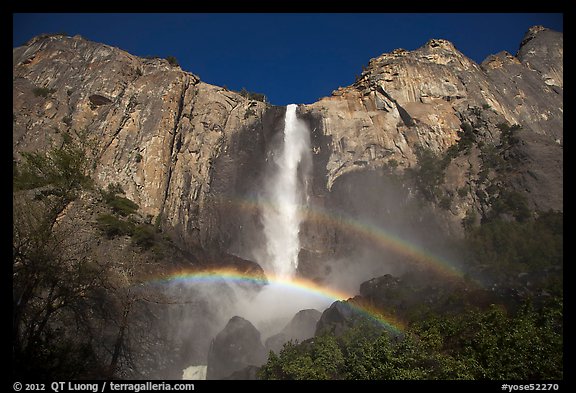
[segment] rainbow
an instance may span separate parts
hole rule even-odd
[[[352,232],[363,238],[368,239],[377,245],[386,250],[408,257],[410,261],[423,267],[429,268],[446,277],[460,280],[464,278],[464,274],[461,269],[457,267],[457,263],[446,258],[435,254],[408,240],[380,227],[367,222],[361,221],[350,216],[337,215],[321,209],[307,207],[300,210],[301,215],[309,220],[340,228],[344,231]],[[225,200],[221,200],[221,203],[243,210],[255,212],[259,212],[263,206],[268,204],[263,201],[254,201],[247,199],[237,199],[229,198]]]
[[[273,284],[292,291],[295,291],[327,300],[331,303],[337,301],[344,301],[348,300],[347,304],[355,311],[371,320],[376,322],[385,328],[397,334],[399,334],[405,330],[404,324],[392,316],[374,308],[348,301],[354,296],[336,289],[322,286],[312,281],[301,278],[295,278],[291,279],[271,277],[265,277],[248,273],[244,273],[231,269],[222,268],[220,269],[191,271],[193,270],[185,270],[172,273],[162,277],[158,277],[148,280],[148,284],[155,285],[164,285],[182,283],[190,285],[209,283],[220,283],[224,281],[242,284],[255,284],[261,286]]]

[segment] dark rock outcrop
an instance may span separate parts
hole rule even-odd
[[[316,326],[316,330],[315,335],[329,334],[337,336],[341,336],[349,329],[360,323],[367,323],[371,325],[375,328],[385,330],[387,327],[372,317],[363,308],[356,305],[354,299],[346,301],[336,301],[327,309],[322,314]]]
[[[248,366],[246,367],[241,369],[232,373],[232,374],[227,377],[223,378],[225,380],[257,380],[257,373],[259,369],[259,367],[253,366]]]
[[[300,310],[285,327],[282,331],[268,338],[265,343],[265,346],[268,351],[279,353],[285,343],[291,340],[301,342],[307,339],[314,337],[317,323],[322,314],[320,311],[313,309]]]
[[[206,379],[211,380],[218,379],[222,379],[229,376],[233,373],[243,369],[248,366],[260,366],[266,362],[267,357],[267,353],[261,342],[260,333],[250,322],[240,317],[236,316],[231,318],[226,326],[221,332],[217,334],[212,343],[208,355],[207,375]]]

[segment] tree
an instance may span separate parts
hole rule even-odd
[[[31,201],[19,196],[13,199],[14,222],[13,220],[13,357],[15,374],[32,372],[37,376],[51,377],[62,376],[73,377],[94,367],[94,354],[90,349],[90,335],[85,335],[83,340],[71,339],[67,332],[75,329],[84,330],[89,316],[89,294],[95,288],[101,285],[103,267],[91,258],[86,249],[87,245],[74,236],[74,228],[63,224],[53,225],[51,214],[45,214],[42,201]],[[73,348],[78,357],[64,356]]]
[[[279,355],[271,354],[266,364],[260,369],[259,377],[263,379],[377,379],[381,380],[416,379],[469,379],[532,380],[563,379],[562,365],[562,298],[553,298],[539,310],[527,304],[515,314],[508,314],[502,306],[494,305],[485,310],[472,310],[461,314],[440,316],[434,315],[417,321],[400,337],[393,337],[386,333],[377,333],[366,325],[355,326],[339,339],[329,335],[316,337],[299,344],[287,343]]]
[[[93,185],[89,174],[90,166],[90,160],[86,152],[86,146],[75,142],[69,134],[64,134],[62,145],[47,152],[22,152],[23,163],[14,163],[14,172],[13,183],[15,191],[30,190],[37,190],[36,198],[45,200],[46,212],[50,215],[49,220],[54,221],[69,203],[77,198],[79,191],[84,188],[89,188]]]
[[[179,66],[179,63],[176,57],[174,56],[167,56],[166,59],[171,66],[175,67]]]

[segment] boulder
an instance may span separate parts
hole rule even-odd
[[[316,329],[316,325],[322,314],[320,311],[313,309],[306,309],[298,312],[284,328],[281,332],[268,338],[265,343],[265,346],[267,350],[279,353],[285,343],[291,340],[301,342],[314,336]]]
[[[261,342],[260,333],[250,322],[245,319],[238,316],[233,316],[229,321],[223,330],[218,333],[211,344],[208,356],[208,361],[206,379],[211,380],[222,379],[248,366],[260,366],[266,362],[267,358],[267,353]]]

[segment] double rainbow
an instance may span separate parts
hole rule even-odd
[[[223,268],[219,268],[211,270],[183,270],[149,280],[156,284],[184,283],[191,285],[206,283],[220,283],[224,281],[233,282],[239,284],[255,284],[261,286],[271,283],[286,289],[325,299],[331,302],[349,300],[347,304],[355,311],[377,322],[384,327],[397,334],[405,330],[404,324],[396,318],[376,308],[350,300],[354,295],[334,288],[322,286],[315,282],[302,278],[263,277],[252,273],[240,272],[236,270]],[[314,222],[332,226],[369,240],[383,249],[407,257],[408,262],[430,269],[446,278],[451,279],[461,280],[464,275],[455,262],[433,253],[413,242],[407,240],[390,231],[370,223],[349,216],[337,215],[324,210],[307,207],[299,212],[303,217]],[[228,198],[218,201],[222,206],[226,206],[253,214],[260,212],[266,202],[247,199]]]
[[[188,270],[179,271],[162,277],[152,279],[148,281],[150,284],[159,285],[163,285],[183,283],[189,285],[212,283],[231,282],[241,284],[254,284],[262,286],[272,284],[288,290],[303,293],[308,296],[312,296],[327,300],[331,303],[337,301],[350,300],[354,295],[329,287],[325,287],[307,279],[299,278],[294,278],[290,279],[271,277],[263,277],[248,273],[243,273],[232,269],[220,268],[222,269],[192,271]],[[402,322],[393,317],[375,308],[349,301],[348,304],[354,311],[376,322],[387,329],[397,334],[401,333],[405,328]]]

